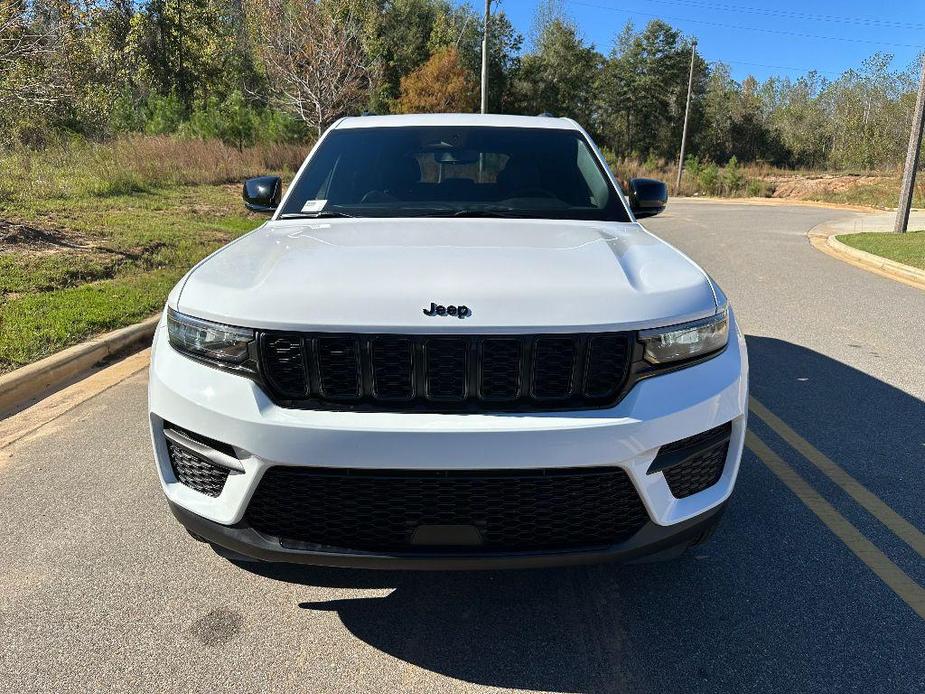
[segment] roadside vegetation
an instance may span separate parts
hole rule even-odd
[[[290,177],[319,133],[342,114],[375,113],[475,111],[478,105],[482,8],[443,0],[247,0],[0,0],[0,373],[27,363],[100,332],[129,324],[159,309],[171,284],[204,255],[261,222],[241,207],[239,185],[248,176],[274,172]],[[774,197],[886,207],[894,206],[916,87],[916,66],[894,65],[890,55],[878,53],[834,80],[812,72],[800,77],[733,80],[729,66],[696,55],[686,171],[677,194],[734,197]],[[550,113],[577,118],[595,137],[618,177],[650,176],[674,182],[693,38],[662,21],[624,25],[607,47],[587,43],[559,0],[544,0],[526,40],[499,6],[490,19],[488,111],[496,113]],[[925,205],[921,184],[914,204]]]
[[[911,231],[903,234],[889,232],[879,233],[860,233],[836,236],[838,240],[854,248],[901,263],[925,270],[925,231]]]
[[[169,138],[136,138],[103,145],[83,145],[49,149],[40,154],[19,152],[0,160],[0,329],[0,373],[33,361],[92,335],[139,321],[160,309],[171,286],[200,258],[261,223],[261,217],[247,213],[240,201],[240,180],[255,173],[274,171],[289,177],[304,156],[304,147],[292,145],[256,147],[240,151],[216,141],[180,141]],[[29,185],[16,185],[24,170],[29,174]]]

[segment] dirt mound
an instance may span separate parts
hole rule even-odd
[[[809,199],[822,193],[835,194],[842,193],[858,187],[882,184],[892,180],[887,176],[867,175],[834,174],[830,175],[823,174],[814,176],[768,176],[763,179],[774,185],[774,198]]]

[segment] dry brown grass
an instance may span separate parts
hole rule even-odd
[[[239,150],[216,140],[183,139],[167,136],[144,136],[136,135],[101,143],[73,143],[51,147],[41,151],[19,150],[0,157],[0,202],[27,202],[31,200],[132,194],[159,187],[198,184],[218,184],[238,182],[248,177],[268,173],[290,174],[298,168],[310,148],[310,144],[264,144]]]
[[[677,162],[661,160],[642,161],[614,156],[612,152],[604,152],[616,175],[625,181],[635,177],[646,177],[659,179],[668,182],[673,195],[688,196],[753,197],[768,197],[895,209],[899,195],[900,172],[893,170],[865,172],[849,171],[837,171],[787,170],[760,163],[740,165],[731,173],[728,168],[702,163],[692,168],[686,166],[679,191],[675,189],[674,183],[677,175]],[[925,176],[919,176],[913,202],[917,208],[925,204]]]

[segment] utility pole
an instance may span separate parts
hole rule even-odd
[[[925,56],[923,56],[922,65],[922,72],[907,154],[899,204],[894,227],[895,232],[903,233],[907,231],[921,144],[925,127]]]
[[[481,76],[481,114],[487,113],[487,97],[488,67],[488,45],[490,6],[491,0],[485,0],[482,49]]]
[[[681,182],[685,152],[686,139],[692,91],[692,83],[697,42],[695,38],[692,42],[690,70],[685,112],[677,176],[675,194],[679,191]]]

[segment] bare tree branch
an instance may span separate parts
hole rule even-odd
[[[252,0],[246,6],[256,54],[264,67],[273,98],[279,107],[289,111],[314,128],[318,134],[339,117],[365,103],[375,71],[363,48],[359,24],[346,6],[335,18],[329,8],[316,0]]]
[[[53,61],[60,48],[66,27],[62,18],[56,14],[39,20],[34,13],[32,5],[26,0],[0,0],[0,109],[12,109],[17,105],[50,106],[58,102],[66,92],[67,81],[53,72],[42,70],[41,66]]]

